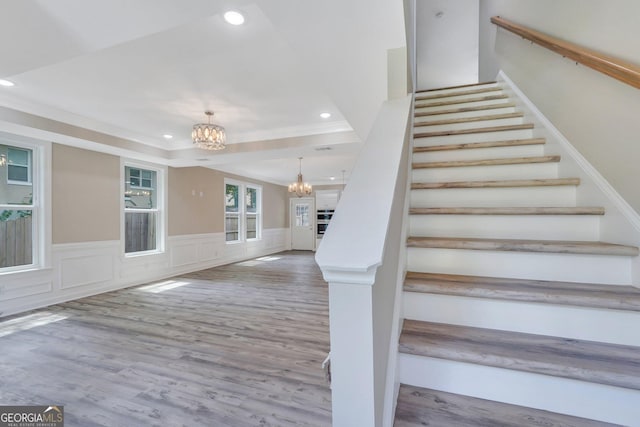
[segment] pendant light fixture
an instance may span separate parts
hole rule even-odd
[[[312,192],[312,187],[310,184],[303,181],[303,176],[301,170],[301,162],[303,158],[299,156],[299,173],[297,177],[297,181],[292,183],[288,186],[288,190],[290,193],[294,193],[299,197],[305,196],[309,196]]]
[[[204,111],[208,118],[208,123],[200,123],[193,126],[192,135],[192,139],[193,143],[196,147],[208,150],[221,150],[225,148],[226,138],[225,128],[211,123],[211,117],[215,114],[210,111]]]

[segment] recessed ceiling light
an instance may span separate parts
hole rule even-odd
[[[8,80],[0,79],[0,86],[11,87],[15,85],[14,83]]]
[[[231,10],[224,13],[224,18],[226,22],[232,25],[241,25],[244,23],[245,19],[243,15],[239,12]]]
[[[336,177],[332,176],[328,178],[332,181],[336,179],[334,178]]]
[[[331,117],[331,113],[325,112],[324,112],[320,114],[320,117],[324,119],[327,119]]]
[[[165,134],[164,133],[163,138],[168,139],[172,139],[173,137],[174,136],[169,134]]]

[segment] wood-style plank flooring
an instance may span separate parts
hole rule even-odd
[[[327,288],[310,252],[286,252],[263,258],[201,271],[149,285],[99,295],[0,320],[0,404],[64,404],[66,426],[327,426],[331,424],[330,390],[325,381],[321,364],[329,349]]]
[[[432,390],[405,385],[401,385],[400,389],[394,427],[419,427],[423,426],[442,427],[588,427],[615,427],[611,424],[589,420],[528,408]]]

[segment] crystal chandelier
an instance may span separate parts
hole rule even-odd
[[[208,118],[208,123],[200,123],[193,126],[192,135],[192,139],[193,143],[196,147],[208,150],[221,150],[225,148],[226,136],[224,127],[219,126],[211,123],[211,117],[215,114],[210,111],[204,111]]]
[[[297,182],[291,183],[288,187],[288,191],[295,194],[299,197],[311,195],[312,191],[312,187],[309,183],[303,182],[303,177],[301,171],[301,163],[302,157],[299,157],[299,173],[297,177]]]

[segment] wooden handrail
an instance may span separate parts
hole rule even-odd
[[[640,66],[601,53],[554,37],[514,23],[498,16],[491,17],[491,22],[499,26],[539,45],[593,69],[630,85],[636,88],[640,89]]]

